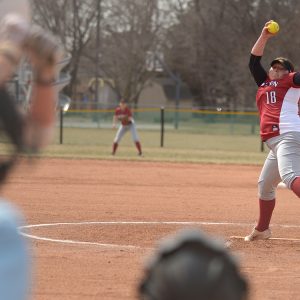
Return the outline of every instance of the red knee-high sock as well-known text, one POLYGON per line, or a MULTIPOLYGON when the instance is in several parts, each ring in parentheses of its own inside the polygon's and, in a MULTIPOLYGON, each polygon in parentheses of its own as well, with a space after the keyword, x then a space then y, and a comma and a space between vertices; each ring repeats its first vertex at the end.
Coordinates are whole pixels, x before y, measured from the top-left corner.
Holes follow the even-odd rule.
POLYGON ((113 143, 113 147, 112 154, 115 154, 116 151, 118 146, 118 143, 113 143))
POLYGON ((292 191, 300 198, 300 177, 298 177, 292 182, 291 187, 292 191))
POLYGON ((142 154, 141 145, 139 141, 136 141, 135 144, 136 144, 136 148, 138 149, 139 154, 142 154))
POLYGON ((259 199, 259 211, 260 211, 259 215, 259 219, 256 227, 254 228, 259 231, 263 231, 269 228, 269 226, 274 208, 275 206, 275 199, 271 200, 265 200, 259 199))

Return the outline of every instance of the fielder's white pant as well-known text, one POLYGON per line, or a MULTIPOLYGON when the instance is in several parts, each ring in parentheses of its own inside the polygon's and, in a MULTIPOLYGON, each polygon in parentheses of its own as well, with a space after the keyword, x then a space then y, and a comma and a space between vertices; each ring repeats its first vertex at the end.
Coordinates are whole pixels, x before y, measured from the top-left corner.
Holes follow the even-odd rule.
POLYGON ((130 130, 132 136, 132 140, 135 142, 139 141, 139 139, 136 128, 135 124, 134 122, 126 126, 121 124, 121 125, 118 130, 115 137, 114 142, 119 144, 119 143, 123 137, 126 132, 130 130))
POLYGON ((266 143, 270 151, 266 159, 259 178, 258 183, 258 192, 260 199, 265 200, 271 200, 275 198, 275 191, 277 186, 279 182, 283 181, 290 190, 291 184, 295 178, 300 176, 300 132, 289 132, 276 137, 272 138, 266 141, 266 143))

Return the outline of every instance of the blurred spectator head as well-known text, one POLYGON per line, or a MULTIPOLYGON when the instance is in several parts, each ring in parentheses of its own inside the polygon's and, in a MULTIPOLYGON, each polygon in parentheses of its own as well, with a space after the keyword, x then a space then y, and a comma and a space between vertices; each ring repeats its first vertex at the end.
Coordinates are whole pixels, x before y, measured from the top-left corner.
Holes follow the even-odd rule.
POLYGON ((194 230, 188 230, 163 240, 156 253, 152 256, 145 269, 145 274, 139 287, 139 291, 140 299, 145 300, 235 300, 247 299, 247 295, 248 287, 245 279, 240 272, 238 264, 223 243, 211 238, 202 232, 194 230))

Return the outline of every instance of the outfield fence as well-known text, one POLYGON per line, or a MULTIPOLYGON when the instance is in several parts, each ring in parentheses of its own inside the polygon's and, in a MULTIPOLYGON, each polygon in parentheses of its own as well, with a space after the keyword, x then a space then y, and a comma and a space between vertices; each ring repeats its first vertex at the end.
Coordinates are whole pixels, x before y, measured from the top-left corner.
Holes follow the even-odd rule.
MULTIPOLYGON (((257 112, 251 111, 229 111, 202 109, 180 109, 159 107, 161 108, 140 108, 134 110, 134 117, 138 130, 148 130, 157 131, 160 136, 160 146, 164 148, 164 139, 166 132, 173 130, 194 133, 212 135, 239 135, 246 136, 255 135, 259 136, 259 121, 257 112)), ((58 125, 60 129, 59 134, 59 138, 60 144, 63 144, 64 128, 92 128, 107 129, 112 127, 112 120, 114 113, 114 109, 72 109, 64 113, 61 109, 58 125)), ((264 144, 261 143, 260 151, 264 151, 264 144)))
MULTIPOLYGON (((167 130, 184 130, 204 134, 255 135, 259 134, 259 121, 257 112, 236 112, 193 109, 158 108, 143 108, 134 110, 134 117, 137 127, 141 130, 161 130, 162 126, 167 130)), ((97 109, 93 110, 83 109, 80 110, 72 109, 67 112, 62 114, 59 120, 61 127, 86 128, 111 128, 114 109, 97 109)))

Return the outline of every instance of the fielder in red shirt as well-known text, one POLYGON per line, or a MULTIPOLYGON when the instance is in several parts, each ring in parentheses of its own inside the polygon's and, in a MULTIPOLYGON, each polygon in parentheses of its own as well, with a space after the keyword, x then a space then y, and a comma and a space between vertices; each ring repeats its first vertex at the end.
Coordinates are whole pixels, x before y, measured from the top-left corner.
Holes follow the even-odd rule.
POLYGON ((118 146, 122 138, 126 132, 130 130, 131 132, 132 138, 135 144, 138 151, 138 155, 142 157, 142 154, 141 143, 140 143, 132 113, 130 109, 127 105, 125 100, 121 99, 119 106, 115 109, 115 113, 113 119, 113 128, 116 128, 117 121, 118 121, 122 122, 116 134, 113 144, 112 155, 115 155, 118 146))
POLYGON ((293 64, 287 58, 279 57, 275 59, 271 62, 271 66, 267 73, 260 63, 266 45, 268 40, 276 35, 269 32, 267 27, 271 20, 265 24, 258 39, 252 49, 249 65, 251 73, 258 87, 256 98, 256 103, 258 108, 260 119, 260 134, 262 139, 266 144, 270 150, 263 167, 258 182, 259 208, 260 213, 257 224, 249 236, 245 236, 245 241, 251 241, 261 239, 267 239, 271 237, 271 231, 269 227, 275 203, 275 195, 276 187, 281 181, 300 198, 300 120, 299 111, 300 89, 300 72, 295 72, 293 64))

